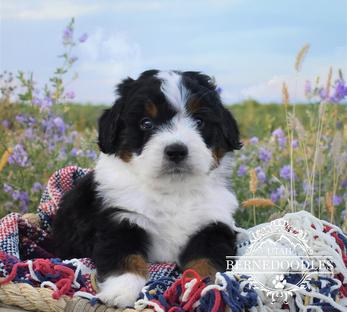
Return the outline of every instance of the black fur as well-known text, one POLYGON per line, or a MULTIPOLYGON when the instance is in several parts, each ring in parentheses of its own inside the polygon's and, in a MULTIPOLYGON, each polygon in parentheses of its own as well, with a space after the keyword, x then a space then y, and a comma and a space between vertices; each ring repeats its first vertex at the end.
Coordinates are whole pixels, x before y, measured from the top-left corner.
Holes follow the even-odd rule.
POLYGON ((209 259, 217 270, 222 272, 226 270, 226 256, 232 256, 236 254, 236 233, 230 229, 230 227, 220 222, 212 223, 199 231, 190 239, 180 256, 180 264, 183 268, 188 263, 194 260, 203 259, 209 259))
POLYGON ((55 251, 58 256, 64 259, 89 257, 93 259, 97 267, 97 271, 99 280, 103 279, 112 273, 116 273, 123 266, 123 262, 127 256, 137 254, 147 258, 147 247, 149 243, 149 239, 147 233, 141 228, 126 221, 121 221, 117 220, 117 213, 124 211, 123 209, 112 207, 112 209, 103 205, 102 200, 95 192, 96 187, 94 179, 94 174, 92 172, 81 178, 75 188, 63 196, 60 206, 54 221, 53 229, 55 240, 55 251))

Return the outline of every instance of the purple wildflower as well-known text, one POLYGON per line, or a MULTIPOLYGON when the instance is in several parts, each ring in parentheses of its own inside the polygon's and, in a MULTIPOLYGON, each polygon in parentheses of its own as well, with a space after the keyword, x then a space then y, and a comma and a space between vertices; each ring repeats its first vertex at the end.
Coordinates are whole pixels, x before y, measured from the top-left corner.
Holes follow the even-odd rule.
POLYGON ((284 149, 286 145, 287 139, 284 135, 283 137, 279 137, 278 136, 277 141, 279 145, 280 149, 284 149))
POLYGON ((47 132, 50 131, 53 127, 54 129, 55 125, 52 119, 53 118, 46 118, 41 121, 41 124, 44 132, 47 132))
POLYGON ((13 191, 13 187, 10 185, 6 183, 5 184, 4 182, 3 187, 4 192, 9 193, 11 193, 13 191))
POLYGON ((320 88, 319 93, 319 97, 320 95, 321 100, 325 100, 327 97, 327 93, 325 88, 320 88))
POLYGON ((71 131, 67 136, 65 139, 65 142, 68 144, 72 144, 76 139, 78 135, 78 132, 76 131, 71 131))
POLYGON ((43 190, 43 185, 39 182, 35 182, 32 187, 31 190, 33 193, 39 192, 39 191, 43 190))
POLYGON ((266 149, 262 147, 259 150, 258 156, 261 161, 266 162, 270 161, 272 157, 272 155, 271 151, 266 149))
POLYGON ((6 120, 2 120, 1 123, 4 128, 8 129, 10 126, 10 122, 9 121, 5 119, 6 120))
POLYGON ((257 178, 260 182, 264 183, 266 180, 266 175, 263 169, 259 166, 255 168, 256 174, 257 174, 257 178))
POLYGON ((20 201, 20 210, 23 214, 24 213, 28 211, 29 198, 28 193, 24 191, 25 192, 21 191, 23 192, 19 192, 19 196, 18 200, 20 201))
POLYGON ((22 167, 23 167, 27 166, 28 162, 28 155, 23 146, 24 145, 18 144, 14 146, 13 153, 12 153, 9 158, 8 161, 10 164, 16 164, 22 167))
POLYGON ((50 96, 46 96, 42 102, 41 107, 42 108, 46 108, 52 106, 53 102, 53 100, 50 96))
POLYGON ((65 97, 68 99, 74 99, 75 98, 75 94, 74 91, 69 91, 65 93, 65 97))
POLYGON ((80 43, 84 43, 88 38, 88 34, 86 33, 84 33, 84 34, 80 36, 79 41, 80 43))
POLYGON ((247 174, 248 168, 244 165, 240 165, 238 170, 237 175, 240 177, 245 176, 247 174))
POLYGON ((343 179, 341 186, 345 188, 347 187, 347 179, 345 179, 344 181, 343 179))
POLYGON ((59 160, 66 159, 66 150, 63 146, 63 149, 62 147, 59 153, 59 157, 57 158, 61 159, 59 160))
POLYGON ((339 195, 334 195, 333 198, 333 202, 334 206, 337 206, 341 204, 342 202, 342 197, 338 196, 339 195))
POLYGON ((37 106, 40 107, 42 106, 42 101, 39 97, 35 96, 34 96, 32 100, 32 104, 37 106))
POLYGON ((335 91, 333 97, 330 99, 334 102, 339 102, 344 99, 347 95, 347 87, 345 84, 344 80, 340 79, 335 82, 335 91))
POLYGON ((257 145, 259 141, 258 137, 254 136, 250 139, 250 144, 255 145, 257 145))
MULTIPOLYGON (((283 166, 280 170, 280 177, 281 177, 286 180, 290 180, 291 179, 292 171, 291 167, 290 165, 287 165, 283 166)), ((293 175, 294 177, 294 174, 293 175)))
POLYGON ((85 156, 93 160, 95 160, 97 157, 97 155, 95 151, 93 150, 88 150, 85 152, 85 156))
POLYGON ((272 132, 272 134, 273 136, 278 138, 280 137, 284 137, 285 135, 282 129, 280 128, 278 128, 272 132))
POLYGON ((276 138, 280 148, 281 149, 285 148, 287 140, 284 132, 281 128, 278 128, 272 132, 272 136, 274 136, 276 138))
POLYGON ((310 97, 312 93, 312 91, 311 82, 307 80, 305 81, 304 92, 306 97, 310 97))
POLYGON ((284 198, 285 194, 285 190, 284 186, 281 185, 281 186, 276 189, 275 191, 271 192, 271 198, 273 202, 277 202, 282 199, 284 198))
POLYGON ((70 154, 74 157, 78 156, 80 153, 78 149, 76 148, 72 148, 72 151, 71 149, 70 154))
POLYGON ((48 147, 47 145, 48 149, 49 152, 55 151, 54 150, 56 147, 56 143, 53 141, 49 141, 48 143, 48 147))
POLYGON ((27 117, 21 114, 18 115, 17 114, 15 118, 17 122, 21 123, 25 123, 27 119, 25 118, 27 117))
POLYGON ((33 139, 34 137, 34 135, 33 128, 27 128, 24 133, 25 133, 25 137, 28 139, 33 139))
POLYGON ((13 190, 11 194, 13 200, 19 200, 20 196, 20 192, 17 190, 13 190))
POLYGON ((60 117, 55 117, 53 120, 53 122, 56 128, 62 133, 65 131, 65 125, 64 120, 60 117))
POLYGON ((73 40, 73 29, 71 27, 67 27, 63 32, 63 44, 66 45, 71 44, 73 40))
POLYGON ((294 149, 298 147, 299 145, 298 140, 294 139, 293 138, 292 145, 292 146, 294 149))
POLYGON ((34 117, 30 116, 28 117, 27 118, 27 123, 30 127, 31 126, 35 125, 36 121, 36 119, 34 117))

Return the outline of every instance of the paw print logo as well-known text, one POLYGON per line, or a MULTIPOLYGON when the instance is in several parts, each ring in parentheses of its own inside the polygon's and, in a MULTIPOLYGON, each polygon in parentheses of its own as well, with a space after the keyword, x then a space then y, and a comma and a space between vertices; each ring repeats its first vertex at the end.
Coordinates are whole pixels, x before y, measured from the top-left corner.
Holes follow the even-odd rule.
POLYGON ((282 289, 280 290, 284 289, 284 288, 287 283, 287 281, 285 279, 283 274, 278 274, 273 280, 272 282, 276 290, 277 289, 282 289))

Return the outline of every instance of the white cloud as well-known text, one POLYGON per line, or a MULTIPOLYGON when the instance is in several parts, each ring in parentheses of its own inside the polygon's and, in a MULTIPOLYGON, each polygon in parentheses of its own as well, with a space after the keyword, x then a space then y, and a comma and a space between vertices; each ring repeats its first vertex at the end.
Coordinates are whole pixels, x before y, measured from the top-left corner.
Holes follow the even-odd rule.
POLYGON ((93 13, 99 10, 100 6, 95 3, 93 4, 84 2, 67 0, 55 1, 48 1, 38 0, 34 1, 16 0, 12 0, 8 1, 2 1, 1 6, 1 19, 12 19, 35 20, 53 20, 71 18, 93 13))
POLYGON ((283 82, 285 82, 288 86, 289 92, 291 96, 297 100, 304 100, 304 93, 302 89, 305 80, 301 78, 297 77, 287 76, 281 75, 283 76, 274 76, 267 81, 263 82, 253 85, 247 87, 241 90, 241 95, 246 98, 252 98, 261 101, 270 101, 279 102, 281 99, 281 93, 283 82))
POLYGON ((127 76, 131 76, 135 77, 143 70, 142 65, 143 63, 140 45, 130 38, 127 34, 118 32, 114 33, 109 33, 100 28, 91 33, 87 42, 81 47, 79 52, 80 58, 80 64, 77 69, 81 78, 74 84, 77 92, 78 100, 85 102, 111 102, 114 98, 114 86, 127 76), (90 77, 84 80, 83 77, 90 77))

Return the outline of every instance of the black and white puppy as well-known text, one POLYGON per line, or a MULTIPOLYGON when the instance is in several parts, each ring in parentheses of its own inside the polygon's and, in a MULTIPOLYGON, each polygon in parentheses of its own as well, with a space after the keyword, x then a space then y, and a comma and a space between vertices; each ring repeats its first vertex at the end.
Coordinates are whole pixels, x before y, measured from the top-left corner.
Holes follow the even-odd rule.
POLYGON ((187 72, 150 70, 145 72, 136 80, 128 78, 118 86, 118 98, 112 108, 106 110, 100 118, 98 142, 101 152, 94 171, 81 179, 73 190, 63 196, 53 227, 57 255, 62 258, 81 257, 90 257, 95 261, 100 291, 98 297, 108 305, 123 307, 133 304, 146 281, 147 271, 147 262, 177 262, 182 269, 193 268, 203 276, 213 276, 215 272, 225 270, 225 255, 235 255, 236 233, 234 229, 233 213, 239 204, 229 188, 231 151, 241 148, 237 124, 230 112, 222 105, 220 97, 211 78, 198 72, 187 72))

